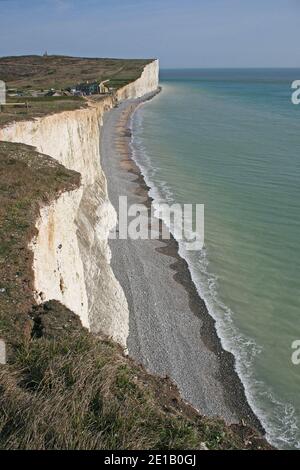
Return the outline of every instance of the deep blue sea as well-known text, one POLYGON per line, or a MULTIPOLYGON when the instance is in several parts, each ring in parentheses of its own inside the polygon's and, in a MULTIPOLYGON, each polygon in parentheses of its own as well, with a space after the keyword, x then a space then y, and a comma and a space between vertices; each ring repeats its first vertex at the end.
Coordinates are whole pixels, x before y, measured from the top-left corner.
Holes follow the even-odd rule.
POLYGON ((264 425, 270 442, 282 448, 300 448, 300 367, 291 363, 292 342, 300 338, 300 108, 291 103, 291 82, 300 78, 300 69, 237 69, 217 70, 198 69, 194 70, 162 70, 161 76, 162 93, 150 102, 140 107, 133 119, 135 154, 156 201, 205 204, 205 247, 199 252, 187 252, 181 245, 181 253, 188 261, 193 278, 200 294, 205 300, 211 314, 217 321, 217 329, 224 348, 234 353, 238 372, 245 386, 248 400, 264 425))

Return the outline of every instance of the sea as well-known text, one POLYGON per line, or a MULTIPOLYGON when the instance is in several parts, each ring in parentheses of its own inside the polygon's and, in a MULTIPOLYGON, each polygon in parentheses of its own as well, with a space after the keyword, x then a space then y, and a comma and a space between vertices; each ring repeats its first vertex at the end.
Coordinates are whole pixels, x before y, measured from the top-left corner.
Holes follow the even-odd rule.
POLYGON ((268 441, 279 448, 300 449, 300 366, 293 359, 300 333, 300 106, 292 103, 292 82, 300 79, 300 69, 174 69, 161 71, 160 82, 163 92, 139 108, 132 119, 134 156, 149 186, 154 203, 204 204, 205 218, 204 245, 201 250, 191 251, 179 240, 180 254, 187 260, 194 282, 210 313, 216 321, 217 332, 225 349, 232 352, 236 359, 236 369, 245 387, 247 399, 264 426, 268 441))

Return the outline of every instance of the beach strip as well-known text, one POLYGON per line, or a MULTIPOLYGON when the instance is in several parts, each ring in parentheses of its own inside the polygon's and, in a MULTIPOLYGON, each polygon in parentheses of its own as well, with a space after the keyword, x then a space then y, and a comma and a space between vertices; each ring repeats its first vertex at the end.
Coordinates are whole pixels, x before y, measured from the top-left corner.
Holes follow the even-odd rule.
MULTIPOLYGON (((145 366, 150 372, 169 377, 176 383, 183 398, 203 415, 221 417, 229 424, 242 422, 263 432, 261 424, 246 400, 244 387, 235 370, 235 360, 232 354, 223 349, 215 328, 215 322, 209 314, 204 302, 199 296, 193 281, 186 261, 180 257, 176 240, 171 235, 169 240, 110 240, 112 255, 111 266, 125 293, 130 311, 128 346, 129 355, 145 366)), ((109 198, 118 213, 120 196, 128 196, 128 205, 140 203, 150 207, 153 200, 149 197, 149 189, 139 168, 132 155, 130 121, 134 112, 145 101, 153 97, 149 95, 143 99, 131 100, 122 103, 106 114, 101 134, 101 163, 107 179, 109 198)))

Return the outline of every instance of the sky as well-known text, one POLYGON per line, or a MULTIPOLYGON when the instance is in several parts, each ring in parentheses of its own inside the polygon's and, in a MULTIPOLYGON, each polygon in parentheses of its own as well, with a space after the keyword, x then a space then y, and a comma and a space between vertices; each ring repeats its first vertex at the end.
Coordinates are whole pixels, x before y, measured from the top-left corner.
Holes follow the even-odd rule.
POLYGON ((47 50, 49 54, 59 54, 92 57, 144 58, 159 58, 161 68, 218 67, 300 67, 300 0, 0 0, 0 56, 31 54, 41 54, 47 50))

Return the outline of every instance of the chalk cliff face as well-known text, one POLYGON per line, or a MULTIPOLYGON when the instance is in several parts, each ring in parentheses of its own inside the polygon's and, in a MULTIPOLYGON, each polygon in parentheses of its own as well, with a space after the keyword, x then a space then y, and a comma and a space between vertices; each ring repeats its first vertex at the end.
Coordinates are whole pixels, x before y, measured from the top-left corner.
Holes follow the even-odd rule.
MULTIPOLYGON (((110 252, 108 244, 108 233, 116 225, 116 212, 108 199, 106 179, 100 165, 100 132, 104 113, 113 106, 113 99, 109 96, 96 103, 91 104, 88 108, 51 115, 31 121, 17 122, 0 129, 0 140, 22 143, 35 146, 39 152, 49 155, 70 169, 78 171, 81 175, 81 185, 79 189, 64 193, 50 205, 41 208, 40 217, 36 224, 39 233, 30 246, 34 254, 35 296, 37 303, 53 299, 58 300, 79 315, 83 324, 94 332, 103 332, 125 346, 128 333, 128 308, 125 296, 110 267, 110 252)), ((158 88, 158 62, 154 61, 145 67, 141 77, 134 82, 119 90, 117 94, 118 100, 139 97, 158 88)))
POLYGON ((159 81, 159 61, 155 60, 146 66, 140 78, 124 87, 118 90, 117 95, 119 101, 127 99, 142 97, 148 93, 157 90, 159 81))

